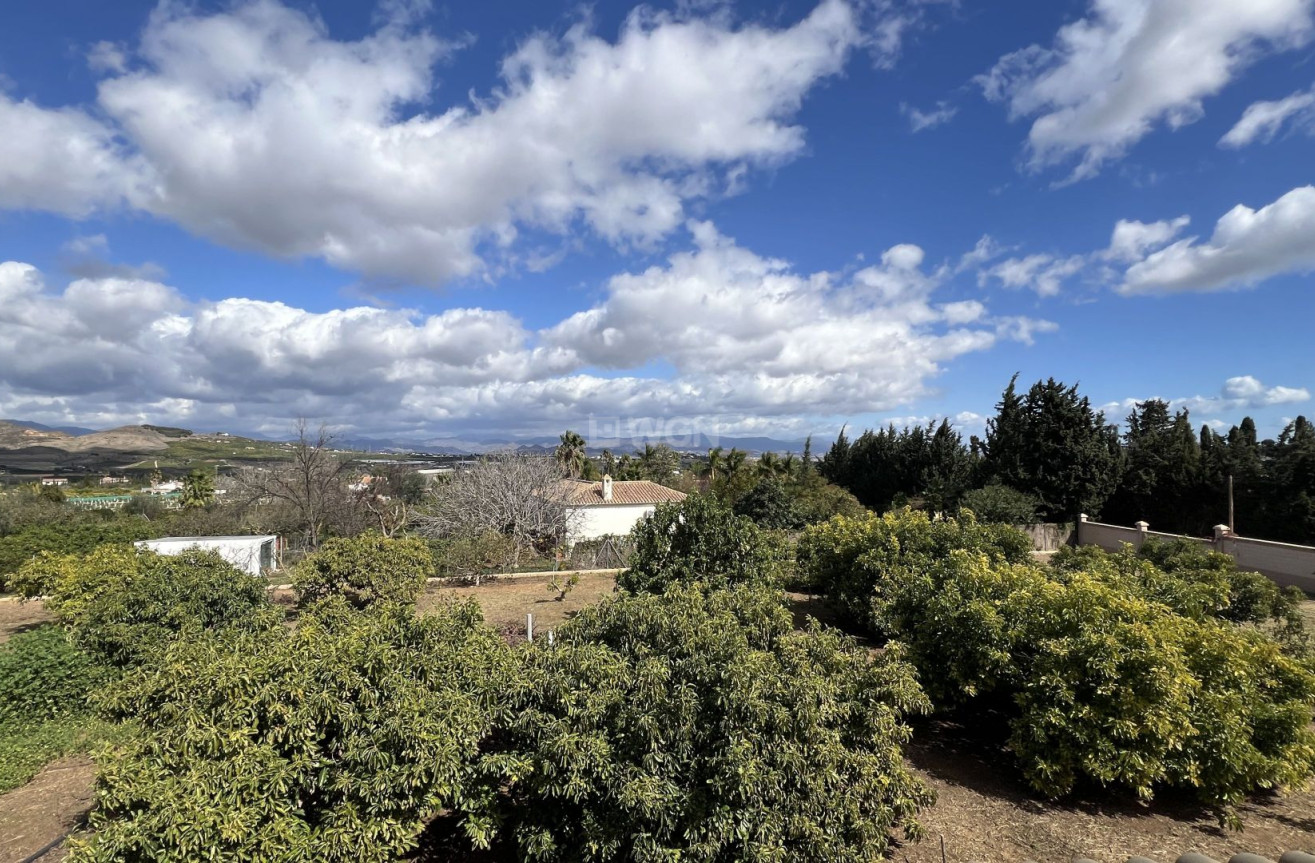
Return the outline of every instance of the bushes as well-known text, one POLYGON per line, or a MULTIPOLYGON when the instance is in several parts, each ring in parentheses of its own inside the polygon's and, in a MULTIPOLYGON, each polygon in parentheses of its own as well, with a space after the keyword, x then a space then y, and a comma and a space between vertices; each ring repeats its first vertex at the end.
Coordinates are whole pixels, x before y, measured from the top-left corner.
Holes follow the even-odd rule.
POLYGON ((294 570, 292 581, 300 604, 304 606, 332 596, 340 596, 357 609, 385 603, 413 604, 434 570, 434 560, 426 542, 417 538, 390 539, 377 534, 366 533, 352 538, 337 538, 326 541, 320 550, 301 561, 294 570))
POLYGON ((69 630, 75 643, 101 661, 120 667, 140 664, 175 638, 233 625, 261 628, 272 625, 278 615, 267 598, 263 580, 246 575, 225 562, 216 552, 191 549, 175 556, 164 556, 126 546, 105 545, 85 557, 44 554, 25 565, 13 578, 25 596, 47 595, 46 605, 69 630))
POLYGON ((85 751, 97 744, 111 729, 89 717, 87 700, 90 693, 111 678, 111 672, 72 645, 64 631, 54 625, 44 625, 16 635, 0 647, 0 793, 24 784, 47 762, 72 752, 85 751))
POLYGON ((880 516, 868 513, 856 518, 841 517, 808 529, 798 543, 797 556, 801 578, 807 583, 828 593, 857 624, 880 631, 879 623, 872 615, 871 604, 896 568, 929 565, 948 556, 955 549, 982 552, 994 563, 1021 563, 1030 559, 1031 542, 1025 534, 1005 525, 981 525, 971 517, 933 520, 921 512, 905 509, 880 516))
POLYGON ((476 763, 480 744, 498 717, 497 693, 510 686, 509 651, 482 623, 477 605, 446 606, 424 620, 395 607, 362 614, 335 596, 303 616, 296 630, 235 631, 171 644, 158 664, 137 670, 105 696, 103 707, 113 716, 139 718, 144 730, 117 759, 101 768, 92 823, 95 835, 72 854, 75 861, 214 859, 245 861, 389 861, 414 846, 421 819, 447 806, 467 812, 466 830, 478 841, 486 840, 491 822, 479 811, 497 797, 495 785, 484 785, 476 763))
POLYGON ((89 656, 72 645, 66 633, 56 626, 45 625, 18 634, 0 646, 0 723, 16 720, 37 721, 72 715, 85 712, 87 695, 106 678, 107 670, 93 662, 89 656))
POLYGON ((1038 522, 1038 511, 1042 502, 1034 495, 1028 494, 1003 485, 992 484, 984 487, 970 490, 964 493, 960 501, 961 510, 971 511, 978 520, 987 523, 996 523, 1012 525, 1030 525, 1038 522))
POLYGON ((677 503, 659 505, 653 515, 640 521, 632 530, 631 538, 635 546, 629 568, 617 578, 618 587, 633 592, 660 592, 671 584, 700 582, 713 589, 737 584, 773 582, 779 578, 784 552, 779 543, 747 518, 736 515, 712 496, 695 494, 677 503))
MULTIPOLYGON (((88 554, 103 544, 126 544, 158 535, 159 529, 143 519, 122 517, 104 518, 97 514, 85 514, 79 518, 57 523, 48 523, 29 525, 14 533, 0 537, 0 587, 7 575, 17 572, 23 565, 41 552, 60 554, 88 554)), ((6 589, 15 590, 12 582, 6 589)))
POLYGON ((777 593, 758 587, 709 592, 677 585, 661 596, 623 596, 586 610, 561 630, 554 649, 526 649, 527 674, 514 694, 507 744, 526 761, 509 790, 508 821, 523 859, 549 861, 724 860, 868 861, 880 857, 895 826, 917 836, 916 811, 932 802, 931 792, 904 766, 900 750, 909 733, 901 718, 928 706, 908 666, 894 653, 875 658, 832 630, 795 631, 777 593))
POLYGON ((1062 552, 1050 570, 1023 562, 1004 533, 982 533, 979 525, 930 522, 913 512, 862 521, 842 520, 808 531, 798 554, 815 578, 835 590, 857 622, 908 644, 908 655, 938 706, 972 704, 974 711, 1001 709, 1010 721, 1009 746, 1031 786, 1051 797, 1065 794, 1081 782, 1124 788, 1145 799, 1164 786, 1186 787, 1236 825, 1232 807, 1254 790, 1298 783, 1315 773, 1315 734, 1308 728, 1315 699, 1315 669, 1284 653, 1282 645, 1254 627, 1240 628, 1229 621, 1255 618, 1252 586, 1218 560, 1194 560, 1180 551, 1161 558, 1180 568, 1168 573, 1130 552, 1113 556, 1086 549, 1062 552))

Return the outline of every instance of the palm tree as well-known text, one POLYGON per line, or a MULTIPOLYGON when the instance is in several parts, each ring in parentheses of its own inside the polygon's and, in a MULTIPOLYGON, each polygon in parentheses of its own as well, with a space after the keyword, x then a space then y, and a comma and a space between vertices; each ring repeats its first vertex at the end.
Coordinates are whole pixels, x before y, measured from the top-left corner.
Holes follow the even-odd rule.
POLYGON ((194 469, 184 478, 182 492, 182 503, 184 507, 190 509, 206 507, 215 499, 215 489, 213 477, 209 474, 199 469, 194 469))
POLYGON ((781 475, 787 478, 793 477, 796 473, 798 469, 797 459, 794 453, 787 453, 783 459, 779 462, 779 471, 781 475))
POLYGON ((707 461, 704 471, 704 475, 711 481, 715 481, 719 470, 723 468, 725 461, 722 455, 723 448, 719 446, 714 448, 709 449, 707 455, 707 461))
POLYGON ((569 477, 578 478, 584 473, 585 463, 587 459, 585 439, 578 433, 568 430, 560 436, 560 443, 555 452, 555 458, 569 477))
POLYGON ((738 474, 745 467, 747 456, 745 452, 733 447, 725 459, 725 469, 728 476, 732 477, 738 474))
POLYGON ((647 478, 659 482, 670 478, 678 463, 678 457, 672 449, 667 444, 659 444, 655 446, 649 443, 645 443, 643 451, 638 458, 640 469, 647 478))
POLYGON ((769 451, 763 453, 760 457, 757 467, 757 471, 760 476, 769 477, 778 475, 780 472, 780 463, 778 458, 774 452, 769 451))

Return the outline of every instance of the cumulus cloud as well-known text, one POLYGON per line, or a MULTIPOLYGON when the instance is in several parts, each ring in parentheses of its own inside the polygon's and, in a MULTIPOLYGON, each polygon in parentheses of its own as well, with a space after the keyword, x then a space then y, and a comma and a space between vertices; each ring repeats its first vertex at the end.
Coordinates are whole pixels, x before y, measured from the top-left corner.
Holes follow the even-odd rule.
POLYGON ((1247 107, 1239 121, 1220 139, 1219 146, 1235 149, 1243 148, 1255 142, 1266 143, 1272 141, 1285 125, 1303 126, 1309 130, 1315 128, 1315 88, 1295 93, 1281 100, 1256 102, 1247 107))
POLYGON ((536 332, 504 310, 452 309, 436 314, 364 306, 316 313, 283 304, 239 297, 195 304, 162 282, 114 277, 77 279, 60 290, 49 287, 36 268, 16 262, 0 264, 0 354, 14 359, 0 369, 0 413, 41 419, 85 418, 85 422, 185 420, 195 425, 281 432, 296 415, 324 417, 344 428, 375 431, 540 430, 585 422, 590 414, 682 420, 725 428, 776 422, 786 427, 798 417, 887 411, 920 397, 948 363, 1006 340, 1027 340, 1054 325, 1025 318, 994 318, 980 301, 935 302, 943 273, 926 271, 917 245, 892 246, 876 264, 847 275, 797 272, 786 262, 756 255, 704 223, 691 223, 693 247, 648 270, 615 275, 598 304, 536 332))
POLYGON ((1253 286, 1263 280, 1280 274, 1315 269, 1315 187, 1305 186, 1290 191, 1274 202, 1257 210, 1240 204, 1219 219, 1210 238, 1188 237, 1147 255, 1128 268, 1117 290, 1126 294, 1162 292, 1209 291, 1253 286))
POLYGON ((1190 222, 1189 216, 1182 216, 1174 219, 1147 223, 1134 220, 1118 220, 1112 233, 1110 245, 1101 256, 1109 260, 1126 263, 1131 263, 1142 259, 1148 251, 1161 248, 1175 238, 1190 222))
MULTIPOLYGON (((1231 377, 1225 381, 1217 395, 1205 396, 1200 395, 1166 400, 1173 409, 1187 409, 1190 413, 1213 417, 1221 414, 1260 409, 1309 401, 1311 397, 1308 389, 1283 386, 1267 386, 1252 375, 1231 377)), ((1155 397, 1142 398, 1129 398, 1119 402, 1112 402, 1102 407, 1108 417, 1117 420, 1131 412, 1137 404, 1155 397)), ((1225 424, 1219 420, 1213 420, 1206 423, 1216 428, 1225 424)))
POLYGON ((978 271, 979 286, 987 286, 993 279, 1004 287, 1014 289, 1032 289, 1040 298, 1059 295, 1065 281, 1081 271, 1087 263, 1083 256, 1058 257, 1047 254, 1039 253, 1021 257, 1010 258, 978 271))
POLYGON ((930 129, 948 123, 957 114, 958 108, 944 101, 939 101, 934 108, 928 111, 923 111, 913 106, 901 102, 900 111, 909 121, 911 129, 914 133, 930 129))
POLYGON ((1312 31, 1312 0, 1093 0, 1087 16, 1059 29, 1052 46, 1033 45, 1002 57, 993 68, 976 79, 987 99, 1006 103, 1012 119, 1035 117, 1027 138, 1031 165, 1035 170, 1078 159, 1070 180, 1093 177, 1107 161, 1118 158, 1159 125, 1175 129, 1196 121, 1204 113, 1204 100, 1226 86, 1251 62, 1266 52, 1289 49, 1307 43, 1312 31))
POLYGON ((406 4, 385 4, 378 30, 357 41, 336 40, 317 17, 271 0, 248 0, 219 13, 201 13, 188 4, 164 3, 152 14, 136 47, 96 44, 90 62, 101 74, 95 114, 74 108, 51 109, 0 98, 0 206, 83 216, 102 208, 129 207, 174 220, 196 234, 227 244, 287 257, 313 256, 364 274, 431 283, 490 272, 491 262, 517 264, 516 239, 527 229, 567 234, 581 228, 621 245, 652 243, 682 225, 688 201, 724 193, 750 170, 794 159, 805 146, 804 129, 793 121, 807 92, 841 70, 854 47, 895 51, 899 29, 881 37, 880 22, 901 19, 860 12, 846 0, 824 0, 804 18, 788 25, 736 24, 729 13, 662 12, 639 7, 613 42, 581 23, 559 36, 536 32, 501 60, 499 87, 442 109, 436 102, 435 65, 460 47, 418 27, 406 4))

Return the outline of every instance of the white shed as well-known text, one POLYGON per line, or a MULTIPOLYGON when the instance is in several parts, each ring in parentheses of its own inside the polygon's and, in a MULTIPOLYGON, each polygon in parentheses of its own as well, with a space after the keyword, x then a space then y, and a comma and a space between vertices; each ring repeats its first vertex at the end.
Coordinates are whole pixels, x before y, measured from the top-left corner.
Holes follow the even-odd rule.
POLYGON ((573 541, 596 539, 604 536, 628 534, 637 522, 653 512, 658 504, 683 500, 687 494, 650 481, 614 481, 607 475, 602 481, 562 480, 557 491, 572 510, 571 531, 573 541))
POLYGON ((237 568, 253 576, 258 576, 278 568, 278 537, 274 535, 259 536, 171 537, 140 541, 134 544, 139 548, 149 549, 161 555, 176 555, 187 549, 194 548, 217 551, 223 559, 237 568))

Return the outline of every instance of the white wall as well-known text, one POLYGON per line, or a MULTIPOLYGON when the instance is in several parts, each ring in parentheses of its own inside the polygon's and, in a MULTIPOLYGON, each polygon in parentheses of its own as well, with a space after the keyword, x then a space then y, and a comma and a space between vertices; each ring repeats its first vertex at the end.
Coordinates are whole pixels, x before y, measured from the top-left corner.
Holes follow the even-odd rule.
MULTIPOLYGON (((262 546, 271 545, 277 540, 269 537, 218 537, 213 538, 198 538, 147 540, 136 543, 137 547, 149 549, 161 555, 177 555, 190 548, 198 548, 217 551, 222 559, 250 575, 262 576, 262 546)), ((272 548, 267 559, 275 564, 277 560, 272 548)))
POLYGON ((1092 522, 1080 515, 1077 541, 1078 545, 1095 545, 1110 551, 1118 551, 1123 543, 1128 543, 1139 549, 1147 537, 1168 540, 1184 538, 1233 557, 1240 570, 1260 572, 1282 586, 1296 586, 1309 593, 1315 593, 1315 547, 1273 542, 1229 535, 1222 528, 1218 528, 1215 540, 1193 537, 1181 537, 1177 535, 1092 522))
POLYGON ((610 535, 626 535, 640 519, 655 511, 656 505, 612 505, 581 507, 576 507, 571 532, 574 540, 588 540, 610 535))

